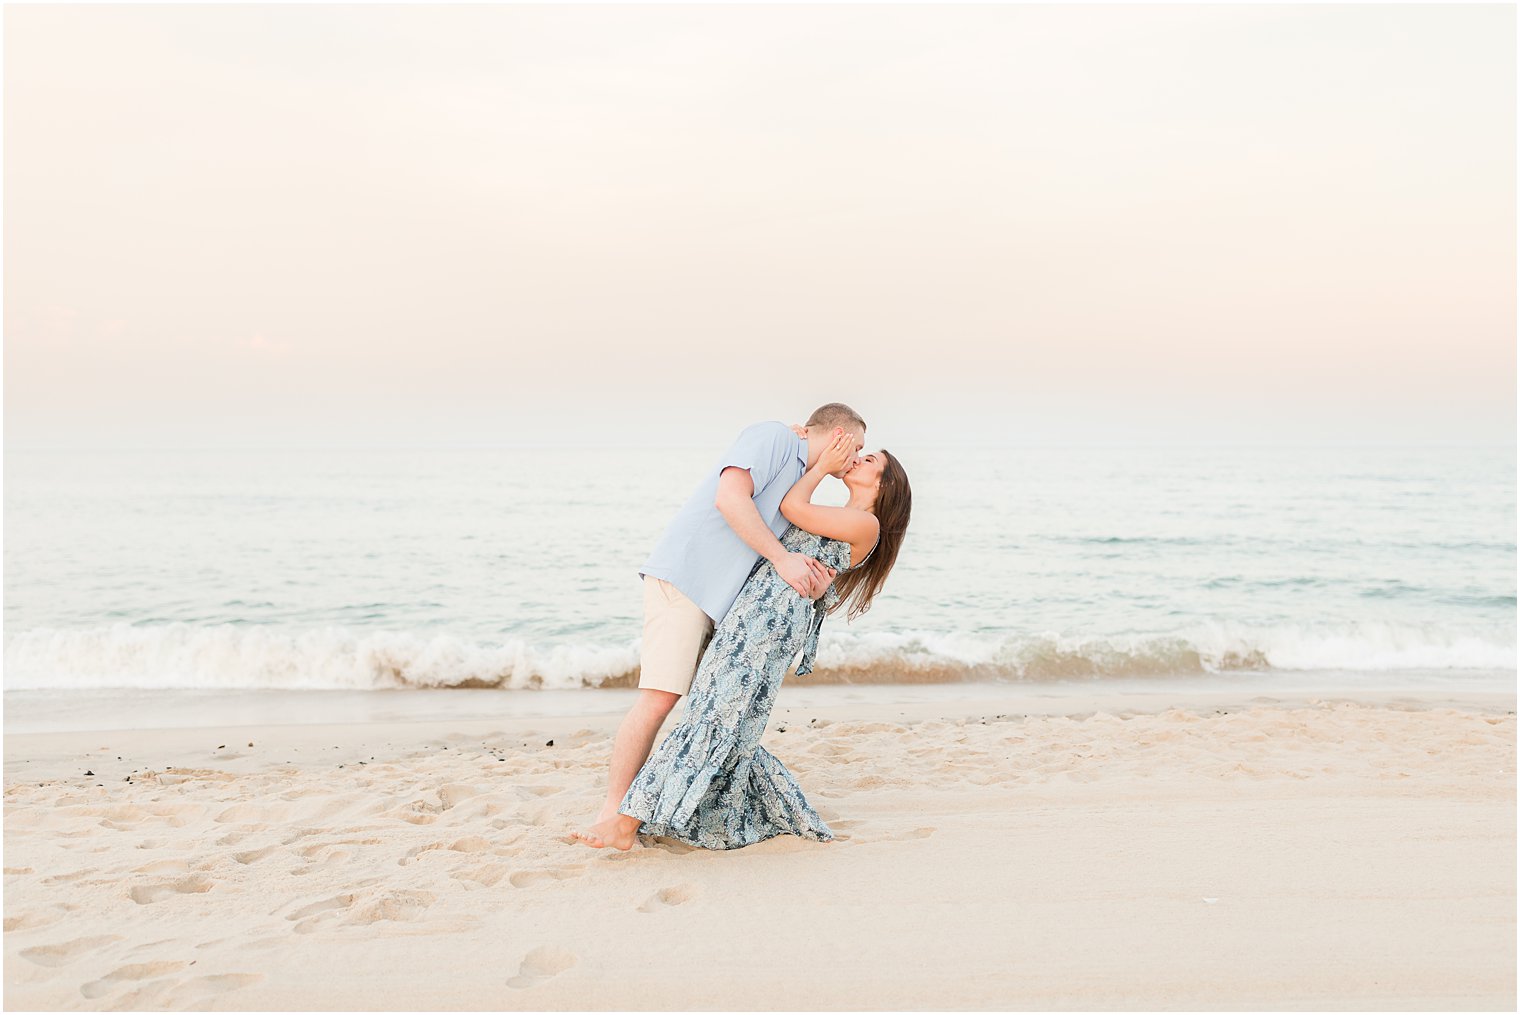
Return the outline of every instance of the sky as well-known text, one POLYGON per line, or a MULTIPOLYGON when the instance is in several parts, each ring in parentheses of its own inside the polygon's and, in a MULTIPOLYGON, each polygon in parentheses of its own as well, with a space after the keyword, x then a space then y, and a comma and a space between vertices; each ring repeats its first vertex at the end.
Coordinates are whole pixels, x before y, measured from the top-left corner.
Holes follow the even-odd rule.
POLYGON ((756 418, 799 421, 823 401, 846 400, 867 418, 869 438, 886 444, 1337 443, 1514 443, 1516 414, 1516 12, 1512 5, 640 6, 633 5, 7 5, 4 9, 4 447, 358 447, 523 444, 710 444, 756 418))

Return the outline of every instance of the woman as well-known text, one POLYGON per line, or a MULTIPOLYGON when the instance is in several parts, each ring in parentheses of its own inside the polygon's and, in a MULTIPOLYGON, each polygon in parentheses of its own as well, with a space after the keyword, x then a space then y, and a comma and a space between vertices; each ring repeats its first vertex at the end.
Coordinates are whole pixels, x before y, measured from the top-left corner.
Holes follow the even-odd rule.
POLYGON ((911 510, 911 490, 901 464, 884 450, 864 457, 842 477, 850 495, 846 507, 814 506, 809 499, 824 476, 844 468, 853 453, 852 434, 837 439, 784 497, 780 510, 792 525, 780 538, 787 550, 809 554, 837 571, 834 581, 816 602, 802 597, 762 558, 751 572, 732 607, 716 627, 691 688, 683 717, 642 767, 620 805, 614 834, 606 841, 575 836, 590 845, 630 849, 636 834, 661 835, 713 850, 739 848, 783 833, 828 842, 835 836, 807 802, 791 773, 759 744, 778 689, 792 660, 802 651, 796 674, 811 673, 822 617, 851 601, 850 620, 866 611, 896 561, 911 510))

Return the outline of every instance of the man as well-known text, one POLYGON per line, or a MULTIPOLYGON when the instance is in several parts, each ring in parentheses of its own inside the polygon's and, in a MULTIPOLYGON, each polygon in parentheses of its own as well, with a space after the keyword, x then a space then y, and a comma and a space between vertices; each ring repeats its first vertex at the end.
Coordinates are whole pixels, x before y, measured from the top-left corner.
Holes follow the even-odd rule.
POLYGON ((864 445, 865 425, 857 412, 840 402, 820 406, 801 428, 776 422, 759 423, 746 428, 685 502, 641 569, 645 608, 638 696, 616 733, 610 764, 608 792, 596 822, 573 834, 578 841, 599 848, 607 844, 623 797, 652 750, 656 735, 678 700, 687 693, 716 623, 728 612, 759 556, 771 561, 782 578, 802 596, 815 600, 829 585, 834 572, 812 557, 784 550, 778 538, 789 526, 779 508, 784 495, 839 434, 854 434, 854 455, 836 478, 854 466, 864 445))

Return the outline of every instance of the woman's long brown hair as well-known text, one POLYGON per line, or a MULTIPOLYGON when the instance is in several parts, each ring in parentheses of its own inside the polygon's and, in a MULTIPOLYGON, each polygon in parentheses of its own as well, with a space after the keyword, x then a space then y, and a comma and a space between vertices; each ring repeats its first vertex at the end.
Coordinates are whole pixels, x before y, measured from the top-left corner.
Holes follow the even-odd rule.
POLYGON ((911 489, 905 472, 895 456, 881 449, 885 461, 873 510, 879 521, 879 541, 863 564, 844 573, 835 586, 840 599, 830 612, 837 611, 854 595, 846 619, 852 620, 868 611, 874 596, 881 588, 896 561, 910 517, 912 500, 911 489))

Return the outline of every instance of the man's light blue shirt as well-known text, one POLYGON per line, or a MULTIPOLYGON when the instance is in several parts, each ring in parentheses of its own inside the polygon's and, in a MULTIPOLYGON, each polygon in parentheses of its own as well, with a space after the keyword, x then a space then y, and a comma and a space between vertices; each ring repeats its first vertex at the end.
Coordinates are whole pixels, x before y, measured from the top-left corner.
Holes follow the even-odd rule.
POLYGON ((734 532, 715 505, 720 473, 730 465, 749 470, 754 488, 753 499, 759 515, 779 539, 790 523, 781 515, 780 506, 786 492, 806 471, 808 442, 781 422, 763 422, 749 426, 706 474, 669 525, 639 573, 668 580, 717 623, 728 612, 759 556, 734 532))

